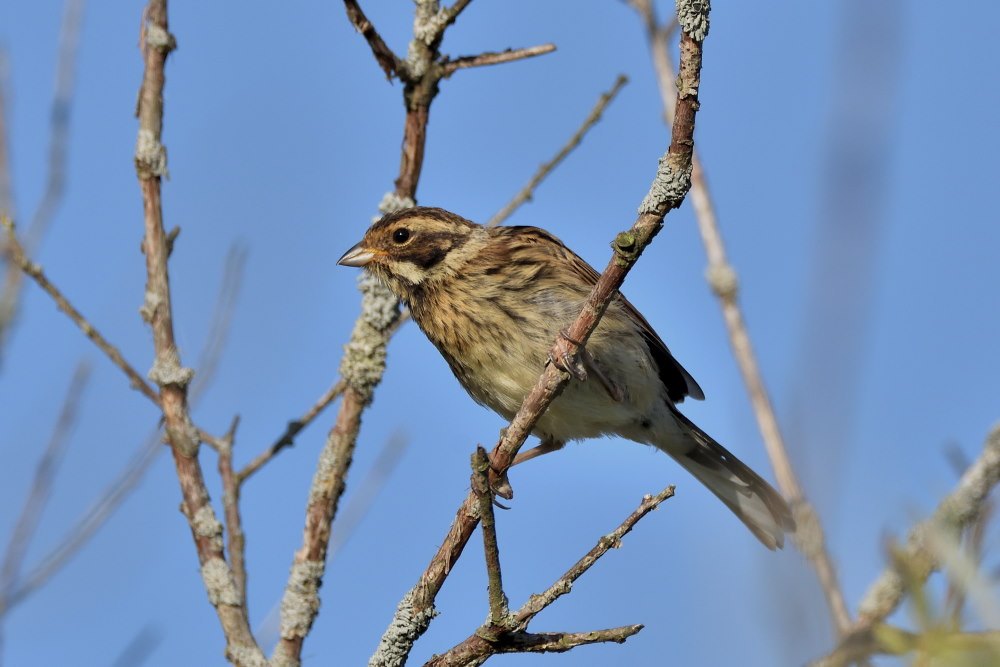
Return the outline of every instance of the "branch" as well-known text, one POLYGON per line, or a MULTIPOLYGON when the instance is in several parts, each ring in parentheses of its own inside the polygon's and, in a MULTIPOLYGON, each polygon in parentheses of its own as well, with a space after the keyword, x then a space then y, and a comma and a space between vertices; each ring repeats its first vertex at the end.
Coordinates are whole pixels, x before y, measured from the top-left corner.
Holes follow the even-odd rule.
POLYGON ((182 367, 175 343, 168 266, 170 243, 163 225, 160 188, 162 176, 167 174, 166 150, 161 141, 163 114, 164 65, 167 57, 177 44, 168 29, 166 0, 150 0, 143 14, 140 44, 145 65, 137 109, 139 121, 135 159, 135 164, 144 206, 144 237, 142 243, 147 275, 143 316, 152 328, 155 360, 149 375, 159 388, 167 441, 170 445, 183 498, 182 510, 189 522, 209 600, 215 608, 226 637, 226 656, 235 663, 263 662, 264 657, 252 636, 242 598, 224 556, 221 526, 210 503, 198 457, 199 435, 190 418, 187 389, 194 371, 182 367))
MULTIPOLYGON (((471 636, 444 654, 437 656, 426 664, 436 667, 454 665, 479 664, 491 655, 498 653, 568 650, 580 644, 613 641, 620 643, 642 629, 642 624, 589 633, 542 635, 526 633, 527 626, 535 616, 562 596, 571 592, 573 583, 611 549, 620 547, 622 538, 632 530, 638 521, 657 508, 663 502, 675 494, 672 484, 655 496, 646 495, 637 509, 611 533, 602 537, 595 546, 542 594, 534 595, 514 614, 505 614, 501 624, 494 622, 491 582, 491 618, 471 636), (594 641, 573 641, 590 637, 594 641), (541 640, 547 636, 551 641, 541 640)), ((484 520, 484 535, 487 526, 484 520)))
MULTIPOLYGON (((707 281, 719 300, 734 354, 744 380, 771 464, 780 488, 791 503, 797 527, 794 537, 797 546, 812 564, 824 593, 835 628, 842 637, 849 628, 851 621, 845 600, 838 584, 834 564, 826 548, 824 532, 817 513, 805 496, 788 455, 767 390, 763 381, 738 300, 738 280, 736 272, 728 262, 714 207, 699 157, 695 153, 693 160, 691 198, 709 263, 706 273, 707 281)), ((670 61, 667 42, 670 26, 659 28, 649 0, 631 0, 645 23, 667 120, 671 119, 674 112, 673 95, 675 75, 670 61)))
POLYGON ((992 488, 1000 481, 1000 424, 989 432, 982 453, 962 476, 956 488, 940 502, 933 515, 927 520, 916 525, 909 533, 906 545, 899 550, 894 561, 869 588, 860 603, 858 619, 833 652, 811 665, 838 665, 878 651, 869 647, 879 645, 873 638, 887 617, 898 608, 907 590, 907 585, 922 585, 934 571, 941 567, 940 549, 935 549, 935 542, 947 535, 956 540, 963 530, 975 521, 992 488))
MULTIPOLYGON (((9 65, 9 59, 5 48, 0 45, 0 214, 12 218, 16 217, 11 175, 12 172, 8 144, 7 104, 10 78, 9 65)), ((6 244, 0 241, 0 255, 6 256, 6 244)))
POLYGON ((601 118, 604 111, 628 80, 625 75, 619 75, 611 89, 601 95, 597 103, 582 124, 567 142, 550 161, 543 163, 535 174, 523 188, 499 211, 488 221, 487 226, 491 227, 499 225, 505 220, 520 206, 525 202, 531 200, 535 189, 580 143, 585 135, 601 118))
POLYGON ((25 553, 38 526, 41 513, 51 493, 52 480, 63 457, 69 434, 76 420, 77 409, 91 371, 89 363, 81 362, 77 366, 46 448, 38 464, 33 482, 21 513, 16 523, 10 539, 0 572, 0 617, 9 607, 8 600, 18 580, 25 553))
POLYGON ((322 394, 311 407, 299 418, 288 422, 285 432, 266 450, 260 454, 238 472, 237 479, 240 484, 260 469, 282 450, 293 445, 295 436, 310 423, 331 403, 344 391, 346 384, 341 377, 322 394))
MULTIPOLYGON (((922 582, 941 565, 926 543, 928 531, 939 531, 943 534, 957 534, 976 518, 991 489, 1000 481, 1000 424, 988 434, 982 454, 963 474, 956 488, 940 502, 932 517, 912 528, 902 554, 908 562, 920 564, 917 571, 922 582)), ((903 578, 897 568, 891 567, 886 569, 867 591, 859 606, 859 615, 853 631, 882 621, 897 608, 904 594, 903 578)))
MULTIPOLYGON (((50 138, 45 189, 24 236, 24 244, 29 253, 36 251, 64 195, 71 104, 75 77, 75 70, 84 4, 83 0, 66 0, 61 24, 55 88, 50 115, 50 138)), ((12 264, 7 270, 0 294, 0 357, 11 327, 16 317, 23 275, 12 264)), ((4 172, 0 177, 0 214, 14 215, 10 188, 9 167, 4 137, 0 137, 0 172, 4 172)), ((0 100, 0 114, 2 114, 2 100, 0 100)))
POLYGON ((508 599, 503 590, 502 577, 494 511, 494 495, 490 485, 489 477, 490 467, 488 455, 482 446, 478 446, 472 458, 473 473, 472 478, 472 491, 478 498, 478 505, 484 543, 484 551, 488 580, 488 595, 490 612, 487 621, 487 626, 504 627, 509 623, 508 599))
POLYGON ((387 80, 391 80, 392 76, 399 75, 404 72, 405 65, 391 50, 368 19, 355 0, 344 0, 345 8, 349 19, 357 31, 364 36, 369 45, 376 60, 385 73, 387 80))
POLYGON ((158 406, 160 405, 160 399, 156 392, 123 357, 118 349, 107 341, 100 333, 65 297, 45 276, 40 266, 29 260, 15 233, 13 224, 8 217, 3 217, 0 221, 7 233, 8 247, 13 264, 30 277, 55 301, 58 308, 68 315, 73 322, 102 350, 107 357, 127 375, 133 388, 138 390, 158 406))
POLYGON ((541 45, 516 49, 507 49, 501 52, 488 52, 472 56, 459 57, 453 60, 445 60, 442 64, 443 76, 447 78, 460 69, 505 63, 537 56, 556 51, 556 45, 549 43, 541 45))
POLYGON ((644 628, 641 624, 602 630, 577 633, 518 633, 496 645, 490 644, 486 639, 476 636, 446 654, 434 656, 424 667, 461 667, 481 664, 487 657, 496 653, 539 653, 550 652, 561 653, 583 645, 612 642, 621 644, 644 628))
POLYGON ((570 592, 573 583, 611 549, 620 547, 622 538, 629 533, 642 518, 659 507, 666 499, 673 498, 675 487, 670 485, 654 496, 645 495, 639 507, 612 532, 602 537, 592 549, 541 595, 532 595, 528 602, 516 612, 515 617, 520 627, 526 627, 535 616, 560 597, 570 592))
MULTIPOLYGON (((615 253, 588 298, 579 316, 567 332, 566 342, 570 354, 578 352, 577 340, 584 345, 638 257, 662 226, 662 220, 668 211, 680 205, 689 187, 695 118, 698 107, 703 33, 694 27, 697 39, 687 32, 681 35, 681 63, 677 107, 670 146, 660 162, 656 177, 640 208, 640 214, 630 231, 619 233, 612 245, 615 253)), ((446 538, 415 586, 403 599, 370 664, 393 666, 402 664, 417 638, 425 632, 434 614, 434 600, 478 522, 475 494, 470 494, 461 505, 446 538)), ((501 474, 509 468, 514 456, 543 412, 568 381, 569 375, 549 364, 524 402, 491 454, 491 467, 501 474)))
POLYGON ((249 613, 247 595, 247 573, 245 563, 245 539, 239 507, 240 499, 240 485, 232 464, 232 451, 239 420, 238 415, 233 420, 226 435, 218 439, 215 447, 218 452, 218 467, 223 489, 223 504, 226 527, 228 531, 228 550, 234 584, 242 602, 241 608, 249 624, 249 613))

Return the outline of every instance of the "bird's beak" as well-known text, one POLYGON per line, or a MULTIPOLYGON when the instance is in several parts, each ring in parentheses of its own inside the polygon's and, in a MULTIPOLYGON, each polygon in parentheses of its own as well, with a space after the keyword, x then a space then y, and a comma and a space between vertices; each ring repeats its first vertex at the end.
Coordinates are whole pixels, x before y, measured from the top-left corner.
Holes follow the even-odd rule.
POLYGON ((340 265, 355 267, 364 267, 374 259, 376 252, 369 248, 365 247, 362 243, 358 243, 346 252, 337 262, 340 265))

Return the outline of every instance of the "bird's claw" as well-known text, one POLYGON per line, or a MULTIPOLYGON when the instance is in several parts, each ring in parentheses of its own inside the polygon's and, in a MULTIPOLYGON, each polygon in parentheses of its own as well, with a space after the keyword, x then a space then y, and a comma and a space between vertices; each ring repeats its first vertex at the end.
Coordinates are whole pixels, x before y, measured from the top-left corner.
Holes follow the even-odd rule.
POLYGON ((569 342, 577 346, 578 350, 584 350, 582 343, 569 337, 567 332, 564 328, 559 334, 549 354, 548 360, 558 369, 568 373, 578 381, 585 381, 588 377, 586 367, 568 347, 569 342))
POLYGON ((560 332, 552 349, 549 353, 549 361, 557 368, 568 373, 577 380, 582 382, 588 379, 589 375, 588 371, 594 374, 611 397, 616 402, 624 401, 624 391, 605 374, 598 363, 581 342, 570 338, 567 331, 563 328, 560 332), (577 353, 573 355, 568 348, 568 342, 577 346, 577 353))

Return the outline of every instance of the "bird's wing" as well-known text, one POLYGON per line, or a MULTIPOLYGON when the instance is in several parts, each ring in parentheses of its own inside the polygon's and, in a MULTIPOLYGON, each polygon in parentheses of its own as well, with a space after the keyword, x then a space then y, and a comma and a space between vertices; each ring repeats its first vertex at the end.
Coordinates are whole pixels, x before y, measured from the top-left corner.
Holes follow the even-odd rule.
MULTIPOLYGON (((660 378, 666 388, 669 399, 676 404, 683 401, 685 397, 701 400, 705 397, 702 389, 688 371, 673 357, 668 348, 649 323, 635 307, 619 292, 618 299, 630 318, 634 321, 647 345, 653 359, 658 369, 660 378)), ((598 281, 600 274, 590 265, 554 236, 538 228, 531 228, 531 235, 545 238, 563 249, 569 270, 591 289, 598 281)), ((530 228, 519 228, 523 231, 530 228)))

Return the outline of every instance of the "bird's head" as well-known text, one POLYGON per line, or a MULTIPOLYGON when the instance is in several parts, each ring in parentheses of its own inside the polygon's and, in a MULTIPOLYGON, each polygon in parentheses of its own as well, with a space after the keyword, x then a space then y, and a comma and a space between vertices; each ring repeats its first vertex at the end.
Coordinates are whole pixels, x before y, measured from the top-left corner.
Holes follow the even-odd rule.
POLYGON ((414 207, 386 215, 370 227, 361 240, 338 260, 338 264, 364 268, 380 278, 398 297, 408 300, 415 291, 457 275, 466 262, 488 242, 487 230, 483 227, 440 208, 414 207))

